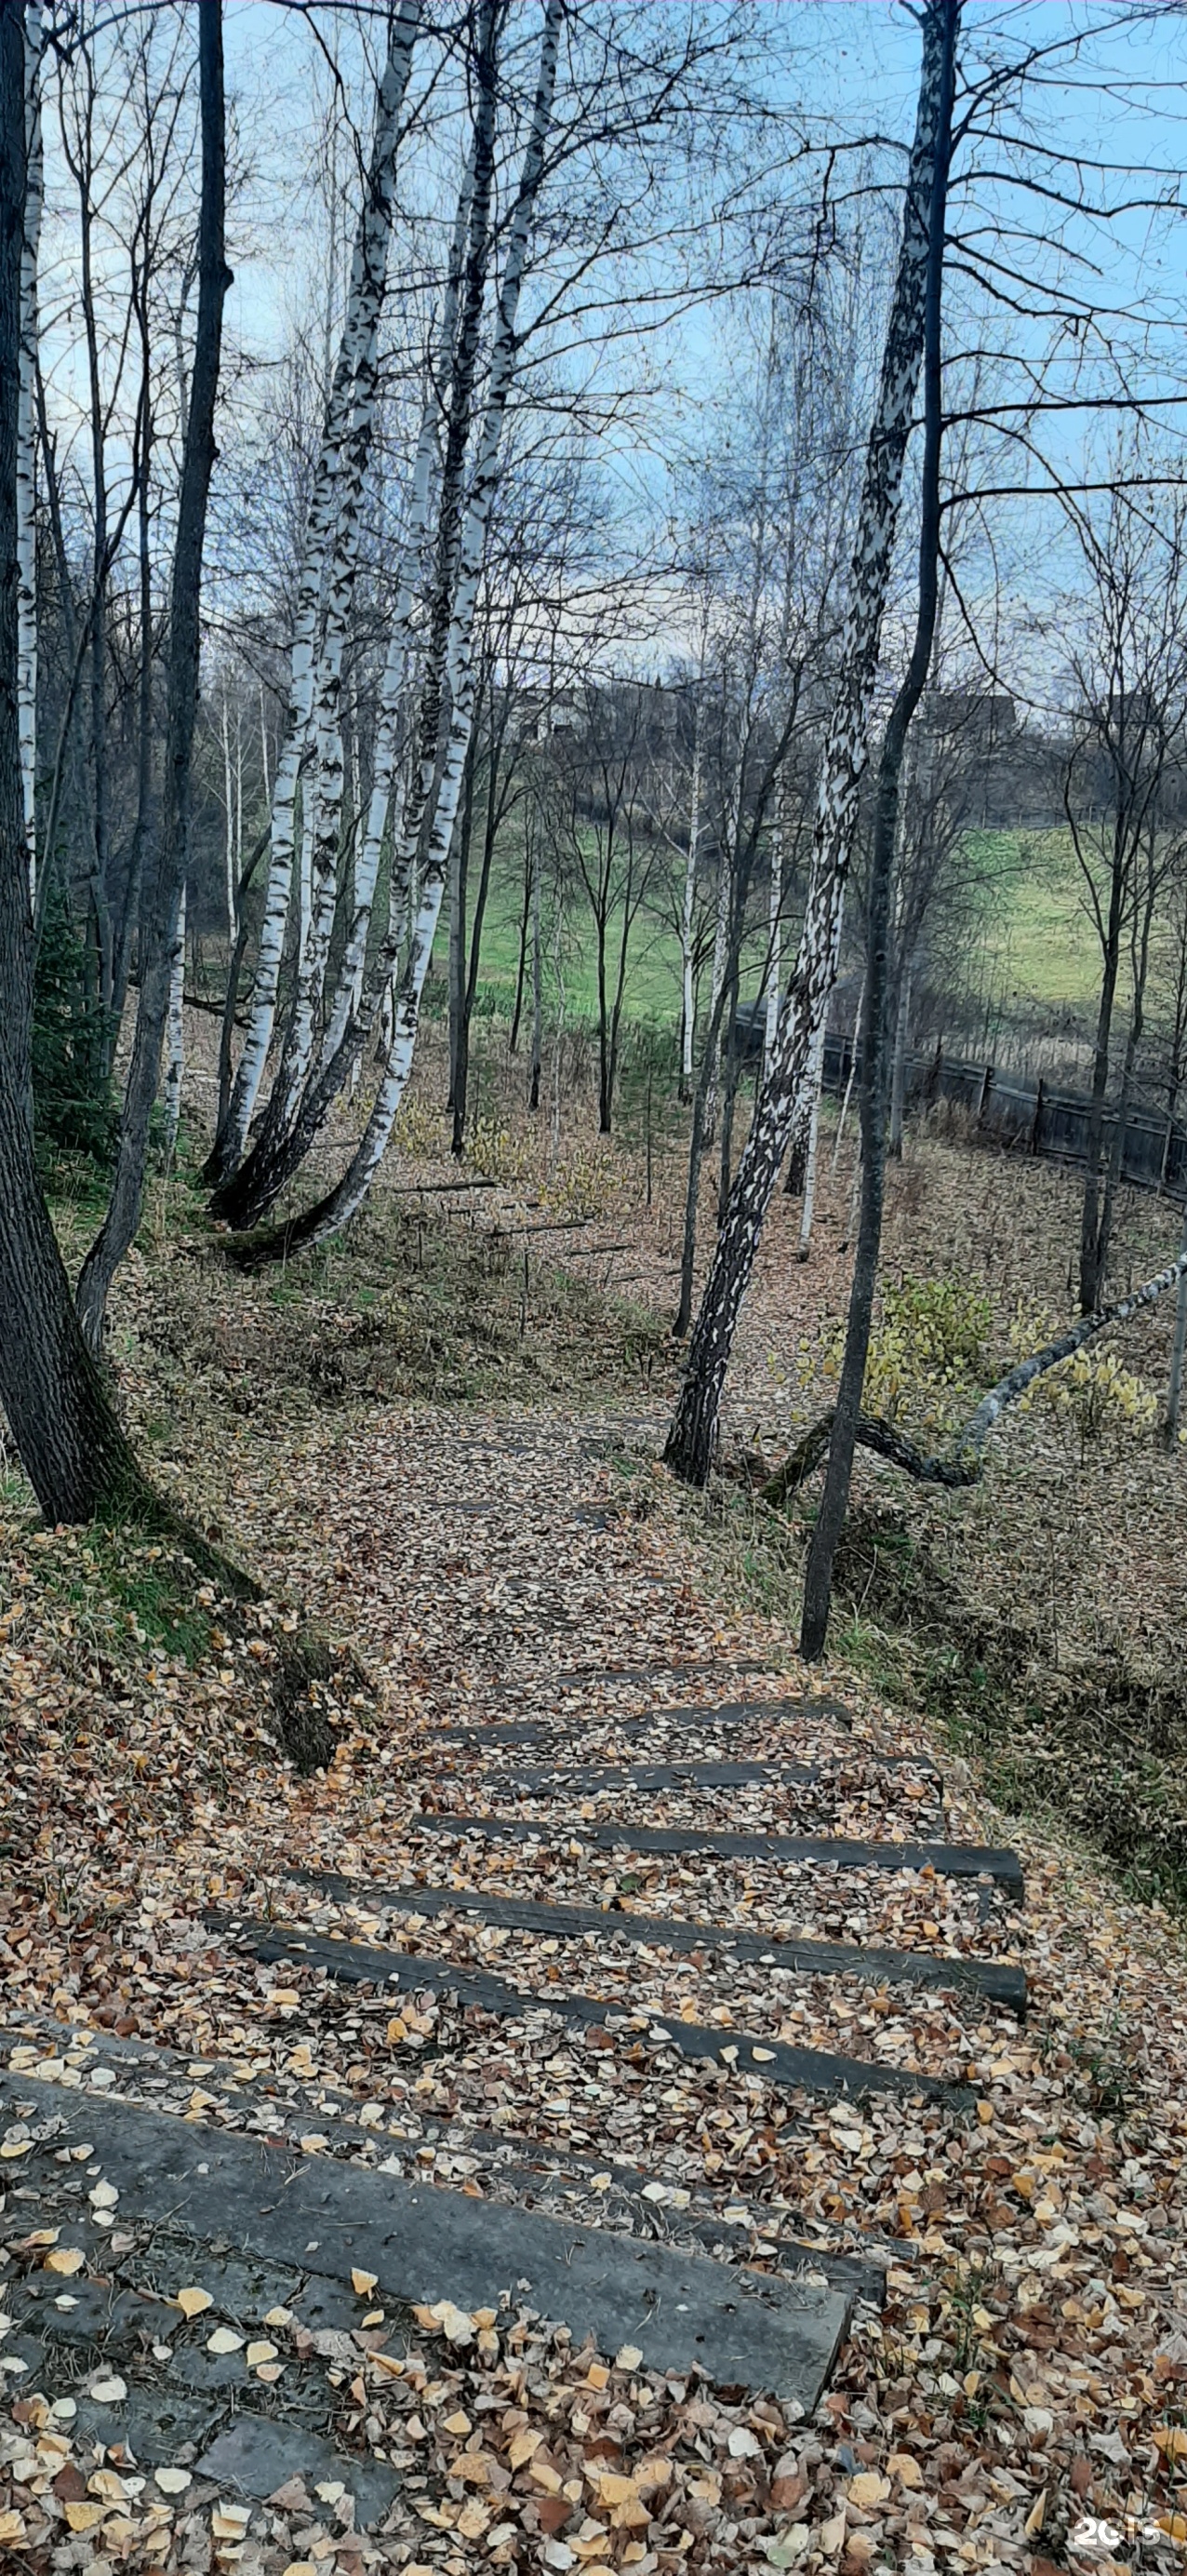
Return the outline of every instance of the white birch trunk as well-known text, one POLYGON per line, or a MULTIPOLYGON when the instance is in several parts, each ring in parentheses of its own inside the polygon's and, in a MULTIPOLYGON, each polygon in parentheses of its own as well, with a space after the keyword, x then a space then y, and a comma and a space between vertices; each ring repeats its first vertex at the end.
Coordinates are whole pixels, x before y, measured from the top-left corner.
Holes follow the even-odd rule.
POLYGON ((182 887, 170 957, 170 979, 166 1039, 166 1068, 164 1090, 164 1158, 166 1171, 171 1167, 176 1149, 184 1072, 184 986, 186 919, 186 888, 182 887))
POLYGON ((918 109, 905 198, 903 232, 860 500, 837 692, 822 757, 804 921, 795 969, 779 1022, 770 1070, 736 1174, 726 1221, 720 1230, 690 1346, 688 1365, 664 1455, 677 1473, 700 1485, 706 1481, 715 1451, 719 1408, 737 1317, 753 1269, 765 1216, 805 1087, 812 1044, 835 980, 844 894, 857 821, 859 788, 866 758, 869 713, 902 484, 903 465, 920 379, 932 194, 944 112, 945 0, 926 0, 918 109))
POLYGON ((457 329, 461 278, 474 189, 475 149, 471 147, 459 196, 440 321, 436 336, 436 371, 430 354, 418 441, 414 460, 408 521, 400 557, 396 605, 380 693, 380 707, 366 827, 355 873, 353 910, 336 987, 318 1057, 317 1076, 321 1076, 337 1054, 351 1017, 360 1008, 368 939, 385 831, 392 822, 392 868, 389 882, 388 940, 395 939, 405 897, 410 859, 403 833, 406 769, 398 767, 402 717, 413 667, 418 578, 427 533, 433 469, 442 414, 434 374, 443 380, 452 358, 457 329))
POLYGON ((26 186, 20 272, 16 493, 17 657, 17 713, 23 813, 29 876, 30 903, 35 907, 37 886, 36 829, 36 732, 38 651, 36 565, 35 466, 36 394, 39 329, 38 306, 38 257, 44 190, 40 81, 43 31, 41 0, 26 0, 23 25, 26 186))
POLYGON ((230 740, 229 717, 226 689, 224 684, 221 711, 221 733, 223 756, 226 821, 225 844, 225 894, 228 940, 233 947, 236 931, 236 879, 234 834, 235 812, 230 740))
POLYGON ((783 884, 785 790, 781 779, 771 840, 768 915, 768 950, 763 1062, 764 1080, 772 1064, 779 1018, 782 953, 781 932, 783 884))
POLYGON ((298 911, 296 961, 298 974, 303 970, 311 917, 313 880, 312 864, 317 788, 316 766, 310 761, 301 784, 301 815, 298 878, 298 911))
POLYGON ((459 546, 457 581, 446 655, 451 707, 448 737, 429 835, 417 914, 395 1004, 392 1042, 367 1127, 346 1175, 302 1231, 302 1241, 316 1245, 341 1229, 363 1205, 389 1141, 413 1061, 423 985, 436 934, 474 715, 475 687, 473 644, 474 616, 497 475, 499 449, 516 356, 515 325, 554 96, 563 0, 547 0, 537 89, 516 206, 510 230, 493 344, 487 398, 471 491, 459 546))
MULTIPOLYGON (((716 1012, 725 977, 732 877, 731 860, 733 843, 732 834, 728 829, 719 854, 715 906, 715 923, 709 998, 710 1021, 716 1012)), ((704 1147, 712 1147, 715 1133, 720 1070, 721 1032, 713 1041, 705 1078, 702 1136, 704 1147)))
POLYGON ((697 867, 699 851, 702 777, 702 706, 699 692, 694 711, 694 738, 689 820, 689 832, 681 922, 682 1007, 682 1044, 681 1089, 683 1098, 691 1097, 694 1070, 695 1000, 693 961, 693 931, 697 867))
POLYGON ((831 1167, 834 1179, 837 1175, 844 1132, 851 1104, 856 1077, 860 1036, 865 995, 865 974, 864 969, 855 1012, 851 1045, 851 1061, 840 1111, 831 1167))
POLYGON ((806 1261, 810 1250, 814 1211, 819 1139, 820 1107, 826 1033, 826 1022, 821 1020, 813 1046, 812 1067, 811 1111, 806 1153, 804 1183, 798 1250, 799 1261, 806 1261))
MULTIPOLYGON (((394 176, 401 117, 422 0, 400 0, 379 92, 371 160, 354 251, 344 324, 306 526, 305 549, 297 593, 284 740, 273 789, 271 856, 252 1010, 216 1160, 220 1178, 230 1173, 241 1160, 271 1041, 293 876, 295 803, 298 777, 309 739, 317 673, 317 643, 328 552, 336 528, 342 526, 344 547, 354 546, 357 509, 351 509, 352 432, 361 373, 373 372, 375 341, 385 288, 394 203, 394 176)), ((308 939, 298 945, 302 966, 308 939)))

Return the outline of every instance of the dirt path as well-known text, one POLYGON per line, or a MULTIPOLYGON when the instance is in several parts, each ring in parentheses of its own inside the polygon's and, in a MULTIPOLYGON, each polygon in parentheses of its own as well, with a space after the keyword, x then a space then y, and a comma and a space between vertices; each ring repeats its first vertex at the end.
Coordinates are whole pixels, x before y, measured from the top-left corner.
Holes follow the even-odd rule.
POLYGON ((378 1712, 339 1692, 339 1754, 328 1776, 279 1775, 263 1755, 246 1678, 278 1642, 269 1612, 198 1679, 171 1668, 101 1729, 103 1685, 52 1681, 35 1625, 9 1639, 20 1848, 6 1866, 2 2341, 11 2412, 0 2436, 0 2540, 14 2567, 469 2568, 706 2571, 1131 2564, 1177 2553, 1187 2301, 1181 2232, 1187 1979, 1162 1924, 1117 1902, 1068 1856, 1010 1836, 944 1751, 837 1670, 807 1679, 777 1623, 723 1610, 701 1545, 653 1462, 660 1415, 392 1409, 241 1483, 242 1542, 346 1629, 381 1692, 378 1712))

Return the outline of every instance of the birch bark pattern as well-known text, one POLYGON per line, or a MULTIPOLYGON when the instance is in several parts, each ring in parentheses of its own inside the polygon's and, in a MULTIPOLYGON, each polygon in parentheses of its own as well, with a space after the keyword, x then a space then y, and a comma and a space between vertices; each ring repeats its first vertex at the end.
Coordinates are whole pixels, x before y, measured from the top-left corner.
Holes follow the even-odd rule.
POLYGON ((36 722, 38 645, 36 575, 35 457, 36 453, 36 397, 39 331, 38 304, 38 258, 44 188, 40 85, 43 30, 41 0, 26 0, 23 18, 23 98, 25 145, 25 188, 21 248, 16 481, 17 703, 23 814, 29 866, 30 901, 36 902, 36 722))
POLYGON ((492 350, 486 406, 458 556, 458 575, 446 655, 451 704, 448 735, 422 876, 419 907, 395 1003, 393 1034, 388 1056, 363 1138, 342 1180, 328 1196, 282 1233, 282 1243, 316 1246, 341 1230, 363 1205, 390 1138, 414 1054, 423 983, 436 932, 473 721, 475 692, 473 649, 474 614, 497 477, 499 448, 516 357, 516 321, 555 90, 563 0, 547 0, 535 102, 509 236, 492 350))
POLYGON ((198 698, 202 567, 210 482, 215 456, 214 419, 220 366, 223 307, 230 276, 225 259, 225 129, 221 0, 199 0, 198 25, 203 174, 199 220, 199 287, 193 372, 185 438, 170 593, 166 731, 161 826, 141 924, 140 990, 115 1171, 107 1212, 79 1276, 76 1303, 87 1347, 96 1358, 101 1350, 107 1293, 140 1222, 151 1114, 157 1095, 171 984, 174 931, 188 867, 193 740, 198 698))
MULTIPOLYGON (((297 1169, 335 1099, 351 1075, 369 1033, 390 992, 402 949, 411 941, 420 896, 416 897, 406 926, 404 905, 412 896, 422 834, 437 781, 449 645, 464 508, 465 467, 492 240, 491 208, 494 178, 496 46, 501 15, 495 0, 482 0, 475 62, 477 97, 471 152, 457 220, 467 250, 457 295, 446 307, 449 409, 442 407, 445 430, 426 641, 408 730, 411 738, 402 776, 397 826, 392 836, 388 927, 369 969, 362 1006, 344 1019, 342 1036, 332 1055, 326 1049, 286 1132, 263 1133, 239 1170, 215 1190, 214 1211, 240 1229, 258 1224, 288 1177, 297 1169)), ((368 925, 362 924, 357 954, 361 973, 368 925)))
MULTIPOLYGON (((398 938, 406 887, 394 855, 403 842, 403 798, 398 793, 392 817, 393 791, 398 790, 401 719, 413 657, 416 589, 428 528, 432 473, 442 409, 430 361, 412 475, 408 521, 399 562, 396 605, 383 674, 367 821, 355 875, 354 906, 337 985, 319 1053, 317 1073, 320 1078, 337 1057, 352 1014, 359 1009, 373 905, 385 832, 392 821, 393 863, 389 884, 388 938, 398 938)), ((436 371, 443 380, 454 356, 462 272, 474 190, 475 154, 472 147, 460 191, 436 347, 436 371)))
POLYGON ((803 928, 770 1068, 739 1166, 690 1344, 688 1364, 665 1450, 666 1463, 685 1481, 703 1486, 712 1466, 723 1386, 739 1312, 752 1272, 767 1211, 804 1083, 812 1039, 835 979, 841 912, 857 819, 859 785, 866 758, 868 720, 902 484, 903 463, 920 379, 932 185, 943 113, 945 0, 928 0, 923 16, 920 92, 904 207, 903 231, 861 492, 838 687, 822 758, 803 928))
POLYGON ((816 1659, 824 1650, 831 1599, 833 1565, 847 1510, 868 1352, 880 1251, 886 1159, 889 966, 892 896, 904 756, 909 728, 926 683, 936 633, 940 542, 940 462, 943 430, 941 325, 946 213, 955 75, 955 50, 962 0, 942 0, 941 110, 938 123, 930 208, 924 332, 924 451, 922 460, 917 618, 910 660, 887 723, 879 769, 868 904, 866 1002, 861 1097, 863 1165, 861 1209, 845 1341, 823 1493, 806 1561, 800 1648, 805 1660, 816 1659))
POLYGON ((810 1094, 810 1120, 806 1151, 803 1198, 797 1256, 800 1262, 807 1261, 810 1251, 814 1212, 819 1143, 820 1110, 827 1023, 822 1017, 813 1043, 810 1094))
POLYGON ((170 983, 168 1009, 166 1069, 164 1091, 164 1160, 166 1171, 171 1167, 174 1157, 179 1126, 184 1067, 184 983, 186 923, 186 889, 182 887, 170 961, 170 983))
POLYGON ((689 830, 681 922, 682 1006, 681 1073, 681 1097, 687 1100, 692 1094, 694 1059, 695 994, 693 964, 693 931, 696 879, 699 850, 702 770, 702 698, 698 689, 694 707, 694 736, 689 818, 689 830))
POLYGON ((360 365, 377 325, 385 288, 394 199, 394 177, 400 122, 420 16, 421 0, 401 0, 379 89, 372 152, 354 250, 344 326, 326 416, 306 526, 304 555, 297 590, 284 737, 273 786, 271 858, 251 1015, 226 1117, 206 1169, 213 1183, 228 1176, 241 1160, 272 1037, 295 858, 295 809, 298 778, 307 747, 316 681, 318 632, 327 557, 337 521, 344 458, 351 431, 360 365))

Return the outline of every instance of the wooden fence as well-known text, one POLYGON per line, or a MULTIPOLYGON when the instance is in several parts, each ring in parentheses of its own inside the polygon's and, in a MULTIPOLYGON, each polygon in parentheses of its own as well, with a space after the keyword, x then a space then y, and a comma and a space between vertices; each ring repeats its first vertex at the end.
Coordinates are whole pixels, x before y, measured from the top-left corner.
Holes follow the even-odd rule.
MULTIPOLYGON (((993 1066, 947 1057, 940 1046, 928 1053, 913 1052, 909 1060, 909 1105, 921 1110, 944 1099, 967 1111, 987 1140, 1013 1152, 1073 1165, 1086 1163, 1091 1104, 1086 1095, 1070 1094, 1024 1075, 997 1072, 993 1066)), ((1187 1129, 1174 1119, 1137 1109, 1130 1111, 1123 1130, 1120 1171, 1125 1182, 1187 1201, 1187 1129)), ((853 1061, 852 1040, 829 1034, 824 1051, 824 1089, 843 1094, 853 1061)), ((1116 1133, 1116 1112, 1106 1112, 1102 1165, 1107 1165, 1116 1133)))

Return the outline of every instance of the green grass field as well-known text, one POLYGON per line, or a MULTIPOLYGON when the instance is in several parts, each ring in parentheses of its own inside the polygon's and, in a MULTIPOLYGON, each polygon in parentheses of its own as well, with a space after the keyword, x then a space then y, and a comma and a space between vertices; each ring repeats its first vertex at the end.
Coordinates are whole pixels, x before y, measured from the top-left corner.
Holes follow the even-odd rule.
MULTIPOLYGON (((1100 956, 1068 832, 1025 834, 1011 831, 970 833, 967 844, 969 865, 983 885, 977 967, 984 988, 1012 1018, 1052 1011, 1083 1011, 1096 997, 1100 956)), ((635 1022, 672 1025, 680 1013, 680 946, 673 926, 661 917, 658 894, 653 908, 642 908, 632 928, 626 984, 626 1015, 635 1022)), ((521 856, 516 841, 497 859, 484 928, 480 980, 500 1013, 513 1008, 518 963, 522 896, 521 856)), ((567 1020, 593 1020, 597 1007, 595 934, 587 908, 573 898, 564 921, 561 960, 567 1020)), ((763 949, 762 934, 755 933, 743 982, 744 995, 758 990, 763 949)), ((555 1009, 555 961, 550 938, 546 971, 546 1009, 551 1020, 555 1009)), ((448 933, 443 922, 433 958, 437 977, 445 977, 448 933)), ((613 924, 610 969, 616 973, 620 920, 613 924)))
POLYGON ((1099 950, 1069 832, 1065 829, 1039 834, 982 831, 968 836, 968 860, 984 881, 983 938, 987 982, 1014 1010, 1076 1008, 1092 1003, 1099 985, 1099 950))

